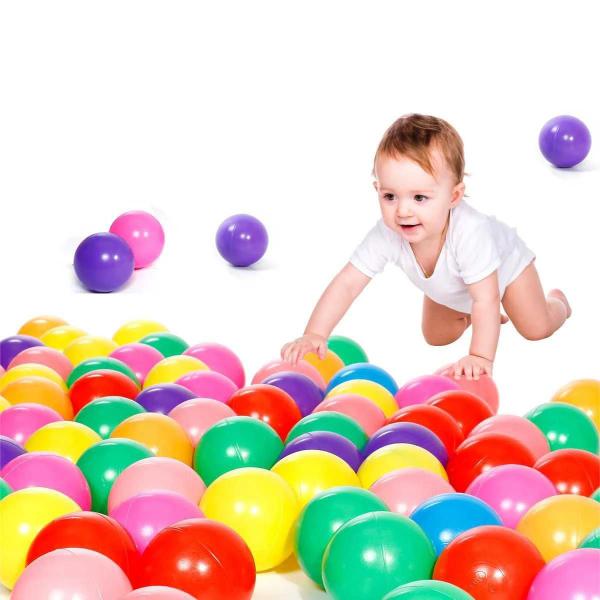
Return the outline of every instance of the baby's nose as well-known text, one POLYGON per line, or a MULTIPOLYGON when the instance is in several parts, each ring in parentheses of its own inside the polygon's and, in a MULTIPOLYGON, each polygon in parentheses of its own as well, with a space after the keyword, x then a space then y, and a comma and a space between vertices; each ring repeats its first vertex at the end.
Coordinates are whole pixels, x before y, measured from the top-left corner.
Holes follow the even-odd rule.
POLYGON ((398 216, 403 217, 408 217, 412 216, 412 211, 409 202, 401 199, 397 204, 397 209, 396 211, 398 216))

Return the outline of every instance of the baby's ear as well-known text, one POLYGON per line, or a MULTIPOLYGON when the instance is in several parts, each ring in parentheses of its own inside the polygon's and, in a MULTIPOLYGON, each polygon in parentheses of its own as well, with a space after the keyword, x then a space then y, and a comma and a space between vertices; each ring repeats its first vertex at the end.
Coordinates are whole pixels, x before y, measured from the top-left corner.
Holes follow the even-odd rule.
POLYGON ((378 191, 378 184, 376 180, 375 179, 372 183, 374 188, 375 188, 376 191, 378 191))
POLYGON ((465 185, 463 182, 459 182, 453 189, 451 205, 454 206, 458 205, 462 199, 464 195, 465 189, 465 185))

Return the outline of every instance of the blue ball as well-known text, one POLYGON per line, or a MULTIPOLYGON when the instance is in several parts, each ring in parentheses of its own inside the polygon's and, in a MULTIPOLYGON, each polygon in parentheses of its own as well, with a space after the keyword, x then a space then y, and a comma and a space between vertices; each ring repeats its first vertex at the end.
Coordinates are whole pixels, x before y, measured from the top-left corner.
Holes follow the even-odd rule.
POLYGON ((399 388, 393 377, 386 371, 380 367, 369 363, 356 363, 347 366, 336 373, 329 383, 326 390, 326 395, 336 386, 347 381, 354 380, 368 380, 377 383, 387 389, 394 396, 399 388))

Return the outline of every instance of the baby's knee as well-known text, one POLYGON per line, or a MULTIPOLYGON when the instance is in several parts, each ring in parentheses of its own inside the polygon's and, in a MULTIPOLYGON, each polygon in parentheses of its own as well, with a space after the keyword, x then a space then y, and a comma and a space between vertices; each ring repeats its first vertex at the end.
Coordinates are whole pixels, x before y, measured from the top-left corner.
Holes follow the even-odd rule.
POLYGON ((423 327, 422 330, 425 341, 432 346, 443 346, 448 345, 459 339, 462 334, 464 329, 453 332, 445 332, 435 331, 429 328, 423 327))
POLYGON ((526 339, 530 341, 537 341, 545 339, 551 336, 553 332, 552 328, 546 323, 541 322, 539 323, 528 323, 527 326, 519 328, 519 333, 526 339))

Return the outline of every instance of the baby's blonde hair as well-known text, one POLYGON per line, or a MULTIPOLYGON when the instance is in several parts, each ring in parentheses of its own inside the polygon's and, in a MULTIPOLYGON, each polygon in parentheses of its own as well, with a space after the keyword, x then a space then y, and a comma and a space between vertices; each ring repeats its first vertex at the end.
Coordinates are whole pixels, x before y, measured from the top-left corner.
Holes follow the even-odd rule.
POLYGON ((380 142, 375 155, 373 172, 375 176, 375 163, 380 156, 385 156, 393 158, 406 157, 416 162, 428 173, 434 177, 434 171, 431 161, 431 150, 433 146, 439 149, 456 179, 456 183, 462 182, 465 175, 465 168, 463 142, 457 131, 445 120, 433 116, 418 114, 407 114, 397 119, 385 132, 380 142))

